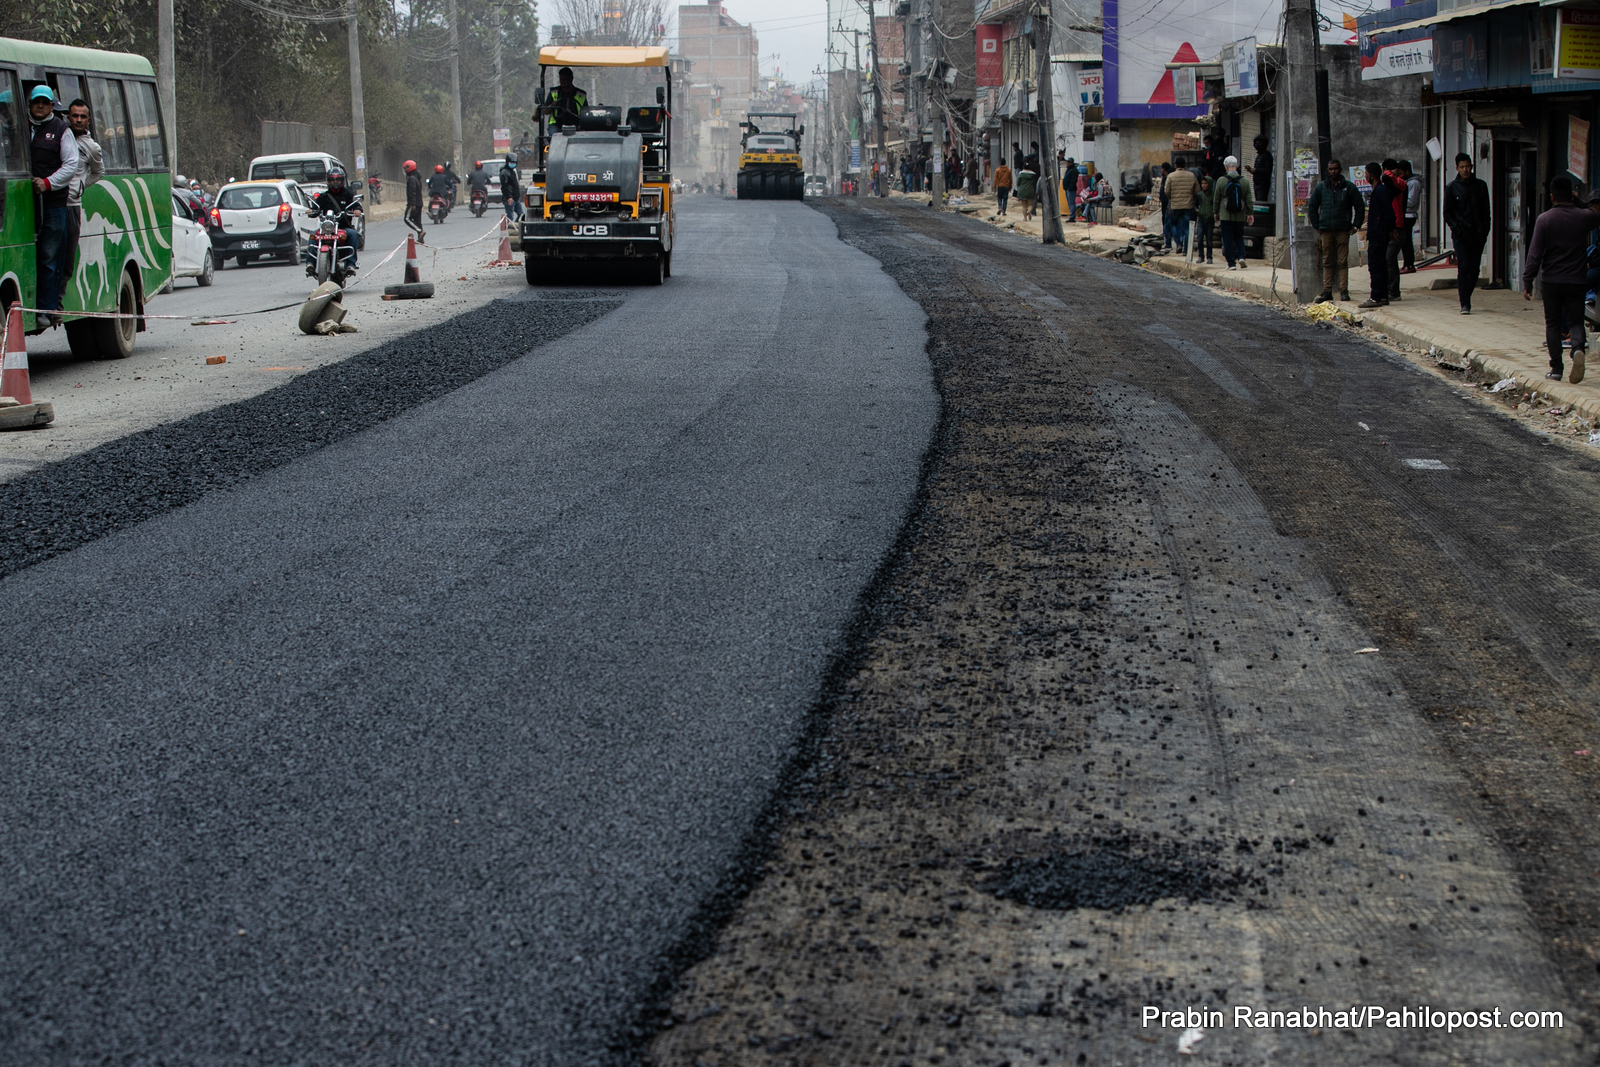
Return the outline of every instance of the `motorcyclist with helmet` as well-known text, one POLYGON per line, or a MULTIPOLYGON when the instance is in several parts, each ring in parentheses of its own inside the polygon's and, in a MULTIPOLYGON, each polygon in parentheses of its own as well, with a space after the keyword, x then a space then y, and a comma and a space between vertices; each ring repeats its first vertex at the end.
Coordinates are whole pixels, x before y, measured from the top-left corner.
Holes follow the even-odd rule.
POLYGON ((484 167, 482 160, 477 160, 475 169, 470 172, 467 178, 470 194, 474 196, 481 193, 487 205, 488 191, 490 177, 484 167))
POLYGON ((350 248, 349 267, 355 269, 357 262, 358 241, 354 227, 355 219, 362 211, 359 198, 349 186, 346 173, 341 166, 335 164, 329 167, 327 174, 327 188, 313 199, 312 204, 320 217, 332 218, 337 226, 344 231, 339 238, 339 245, 350 248))
POLYGON ((443 203, 440 217, 441 221, 448 214, 454 199, 454 189, 450 178, 443 164, 437 164, 434 172, 429 178, 427 184, 430 195, 442 198, 443 203))

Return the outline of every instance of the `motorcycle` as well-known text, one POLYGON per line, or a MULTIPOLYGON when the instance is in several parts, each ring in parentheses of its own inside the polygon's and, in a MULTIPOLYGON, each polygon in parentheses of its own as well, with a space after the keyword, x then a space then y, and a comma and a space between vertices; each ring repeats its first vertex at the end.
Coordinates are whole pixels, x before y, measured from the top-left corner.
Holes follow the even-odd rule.
POLYGON ((374 174, 367 179, 367 184, 369 192, 374 204, 381 204, 381 195, 382 181, 380 175, 374 174))
POLYGON ((314 277, 319 285, 331 280, 342 287, 355 270, 356 234, 350 224, 352 212, 360 203, 359 196, 339 215, 327 215, 322 218, 318 228, 308 239, 305 256, 308 276, 314 277))
POLYGON ((450 197, 442 193, 433 193, 430 199, 429 206, 429 217, 436 224, 441 224, 451 209, 450 197))
POLYGON ((474 216, 479 218, 483 217, 487 207, 487 192, 484 190, 473 190, 471 194, 470 210, 474 216))

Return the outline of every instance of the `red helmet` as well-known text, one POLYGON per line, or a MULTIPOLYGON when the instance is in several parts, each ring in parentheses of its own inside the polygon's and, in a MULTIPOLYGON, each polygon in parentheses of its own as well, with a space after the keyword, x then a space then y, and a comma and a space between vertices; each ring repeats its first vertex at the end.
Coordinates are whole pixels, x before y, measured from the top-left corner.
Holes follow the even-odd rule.
POLYGON ((408 160, 404 161, 403 168, 406 172, 411 172, 416 170, 417 166, 414 160, 408 160))
POLYGON ((445 168, 441 163, 435 167, 435 173, 443 173, 445 168))

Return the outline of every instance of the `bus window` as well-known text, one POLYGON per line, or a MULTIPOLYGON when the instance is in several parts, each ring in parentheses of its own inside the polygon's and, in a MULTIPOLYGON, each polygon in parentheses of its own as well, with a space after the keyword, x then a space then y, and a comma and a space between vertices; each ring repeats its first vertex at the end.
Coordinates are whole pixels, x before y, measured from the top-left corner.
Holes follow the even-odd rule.
POLYGON ((154 86, 150 83, 129 80, 124 83, 127 95, 130 128, 132 135, 136 166, 140 171, 163 170, 167 168, 154 86))
POLYGON ((20 93, 16 72, 8 70, 0 70, 0 165, 6 173, 25 174, 31 170, 25 157, 26 140, 25 135, 26 122, 20 110, 20 93))
POLYGON ((48 76, 56 93, 59 106, 64 109, 75 99, 83 98, 82 80, 78 74, 53 73, 48 76))
POLYGON ((88 83, 92 113, 92 122, 96 137, 102 148, 104 168, 108 171, 131 171, 132 166, 128 137, 128 125, 119 81, 90 76, 88 83))

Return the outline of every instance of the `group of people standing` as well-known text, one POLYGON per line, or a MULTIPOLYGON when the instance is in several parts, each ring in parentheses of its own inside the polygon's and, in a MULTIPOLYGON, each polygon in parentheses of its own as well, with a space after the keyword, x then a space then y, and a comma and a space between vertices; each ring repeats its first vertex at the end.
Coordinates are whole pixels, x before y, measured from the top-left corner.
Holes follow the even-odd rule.
MULTIPOLYGON (((1245 178, 1236 155, 1225 155, 1211 165, 1204 163, 1197 169, 1175 168, 1170 162, 1162 163, 1160 176, 1154 181, 1152 193, 1162 207, 1163 251, 1189 254, 1190 230, 1194 226, 1194 258, 1197 263, 1213 264, 1218 232, 1228 270, 1246 270, 1247 250, 1243 229, 1253 216, 1256 200, 1255 183, 1245 178)), ((1269 162, 1265 172, 1271 174, 1269 162)))
MULTIPOLYGON (((1322 289, 1317 302, 1331 302, 1336 287, 1341 300, 1348 301, 1348 264, 1350 235, 1366 226, 1371 291, 1362 308, 1377 308, 1401 299, 1399 276, 1415 272, 1414 228, 1421 209, 1423 186, 1409 160, 1385 160, 1364 165, 1368 191, 1365 200, 1354 183, 1345 177, 1340 160, 1330 160, 1307 203, 1307 220, 1317 233, 1318 260, 1322 276, 1322 289)), ((1482 235, 1473 239, 1469 227, 1463 231, 1472 261, 1472 277, 1475 281, 1483 244, 1487 237, 1487 191, 1483 195, 1484 218, 1482 235)), ((1461 289, 1462 314, 1470 313, 1471 285, 1461 289)), ((1463 154, 1466 164, 1465 175, 1470 178, 1471 160, 1463 154)), ((1450 190, 1446 192, 1446 216, 1449 220, 1450 190)))

